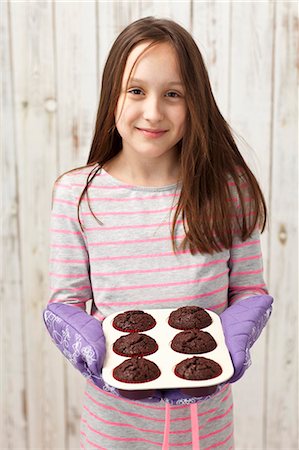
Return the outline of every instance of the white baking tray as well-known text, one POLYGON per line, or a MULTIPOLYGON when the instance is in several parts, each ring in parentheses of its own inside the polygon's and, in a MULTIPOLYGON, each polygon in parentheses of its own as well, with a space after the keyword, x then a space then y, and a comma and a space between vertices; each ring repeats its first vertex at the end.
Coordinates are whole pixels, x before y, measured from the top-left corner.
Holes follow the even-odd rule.
POLYGON ((112 314, 106 317, 103 322, 103 329, 106 340, 106 355, 103 366, 102 375, 104 381, 114 387, 126 390, 161 389, 182 388, 194 388, 214 386, 228 380, 233 375, 234 370, 228 350, 226 346, 221 323, 219 316, 210 310, 206 310, 212 319, 212 324, 202 330, 210 333, 214 338, 218 346, 212 352, 197 354, 185 354, 176 352, 172 350, 170 344, 175 335, 184 330, 173 329, 168 323, 169 314, 176 309, 157 309, 145 310, 144 311, 152 315, 156 321, 156 326, 150 330, 141 332, 150 336, 155 339, 158 345, 158 350, 153 354, 144 357, 156 363, 162 374, 156 379, 148 382, 140 383, 126 383, 116 380, 113 376, 113 369, 128 358, 116 354, 112 348, 115 341, 120 337, 129 334, 115 329, 112 324, 115 317, 126 311, 121 311, 112 314), (173 371, 177 363, 188 358, 192 358, 194 356, 202 356, 213 360, 221 366, 222 372, 219 376, 208 380, 185 380, 176 376, 173 371))

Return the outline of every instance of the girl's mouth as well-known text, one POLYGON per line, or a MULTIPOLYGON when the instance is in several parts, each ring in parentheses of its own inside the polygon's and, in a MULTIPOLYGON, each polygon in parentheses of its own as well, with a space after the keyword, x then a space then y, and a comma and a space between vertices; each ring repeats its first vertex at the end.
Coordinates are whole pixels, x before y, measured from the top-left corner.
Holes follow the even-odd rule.
POLYGON ((145 137, 154 138, 158 138, 165 134, 167 131, 168 130, 163 130, 159 129, 155 130, 156 129, 151 129, 137 128, 137 130, 141 132, 145 137))

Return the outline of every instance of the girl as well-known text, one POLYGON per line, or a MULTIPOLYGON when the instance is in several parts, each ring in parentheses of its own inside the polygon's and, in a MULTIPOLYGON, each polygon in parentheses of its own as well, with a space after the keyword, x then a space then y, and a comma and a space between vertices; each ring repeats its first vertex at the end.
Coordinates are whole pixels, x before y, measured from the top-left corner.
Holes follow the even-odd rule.
POLYGON ((238 380, 250 363, 249 349, 260 334, 270 314, 272 299, 267 293, 263 277, 259 232, 264 229, 266 217, 265 203, 258 183, 241 156, 230 131, 215 102, 202 56, 190 34, 175 22, 147 17, 132 23, 119 35, 111 49, 104 69, 101 94, 94 136, 87 165, 64 174, 56 181, 52 214, 52 237, 50 261, 51 296, 44 314, 45 323, 55 343, 69 360, 88 378, 86 387, 81 425, 81 449, 158 449, 179 448, 192 449, 233 449, 233 407, 230 383, 219 386, 213 394, 205 397, 190 397, 177 390, 163 390, 148 394, 145 390, 139 400, 128 400, 117 390, 103 382, 100 374, 106 352, 101 323, 104 317, 114 312, 131 309, 172 308, 189 305, 196 305, 213 310, 220 315, 227 344, 235 370, 231 382, 238 380), (91 314, 86 313, 86 303, 91 299, 91 314))

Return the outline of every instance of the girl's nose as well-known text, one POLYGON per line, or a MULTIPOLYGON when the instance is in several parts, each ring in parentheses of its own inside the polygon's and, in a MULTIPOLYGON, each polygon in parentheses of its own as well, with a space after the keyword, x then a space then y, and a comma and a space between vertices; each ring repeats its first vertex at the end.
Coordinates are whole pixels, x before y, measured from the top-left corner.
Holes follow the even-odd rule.
POLYGON ((164 117, 163 109, 161 103, 161 101, 155 97, 149 97, 144 103, 144 108, 143 115, 144 119, 150 122, 157 122, 161 121, 164 117))

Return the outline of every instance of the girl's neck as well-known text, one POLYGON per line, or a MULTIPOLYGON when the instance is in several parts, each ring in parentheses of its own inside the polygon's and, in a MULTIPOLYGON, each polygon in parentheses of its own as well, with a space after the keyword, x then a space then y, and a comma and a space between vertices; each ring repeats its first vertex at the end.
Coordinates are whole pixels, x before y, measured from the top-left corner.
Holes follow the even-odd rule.
POLYGON ((122 151, 104 165, 104 170, 110 174, 110 175, 119 180, 132 185, 145 186, 153 186, 158 187, 165 186, 177 183, 179 180, 179 163, 178 158, 170 160, 169 159, 159 160, 154 159, 150 160, 149 159, 143 160, 124 157, 122 151))

